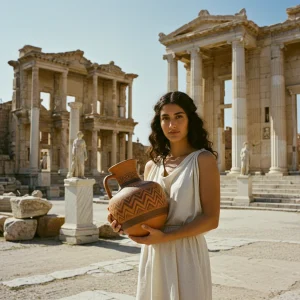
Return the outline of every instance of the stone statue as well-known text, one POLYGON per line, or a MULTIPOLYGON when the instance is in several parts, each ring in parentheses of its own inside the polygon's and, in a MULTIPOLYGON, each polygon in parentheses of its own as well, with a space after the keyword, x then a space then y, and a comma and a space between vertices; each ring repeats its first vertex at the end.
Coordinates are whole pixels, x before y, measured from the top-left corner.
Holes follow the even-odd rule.
POLYGON ((247 142, 244 142, 243 146, 244 146, 241 150, 240 154, 241 160, 241 175, 248 175, 249 173, 250 158, 250 154, 248 144, 247 142))
POLYGON ((42 159, 42 169, 47 169, 47 152, 44 152, 42 159))
POLYGON ((85 178, 84 176, 84 172, 85 162, 87 159, 86 142, 82 139, 83 135, 83 134, 80 130, 77 134, 77 138, 74 140, 72 150, 72 158, 71 171, 69 175, 68 174, 68 178, 72 177, 85 178))

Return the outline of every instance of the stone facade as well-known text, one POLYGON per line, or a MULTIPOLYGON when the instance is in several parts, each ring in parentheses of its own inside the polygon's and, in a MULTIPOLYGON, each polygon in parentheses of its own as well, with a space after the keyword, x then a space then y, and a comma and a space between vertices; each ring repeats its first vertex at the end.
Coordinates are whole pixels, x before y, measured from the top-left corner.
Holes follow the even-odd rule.
MULTIPOLYGON (((95 175, 105 173, 111 165, 128 158, 132 158, 132 134, 137 123, 132 118, 132 88, 134 79, 139 76, 132 73, 126 73, 112 61, 107 64, 101 64, 93 63, 84 57, 84 52, 80 50, 61 53, 44 53, 41 48, 27 45, 19 50, 20 54, 17 60, 7 62, 13 67, 14 73, 12 101, 2 104, 0 108, 0 141, 0 151, 9 156, 13 164, 14 175, 22 180, 22 184, 36 185, 36 179, 41 168, 41 161, 43 154, 47 155, 46 171, 64 176, 67 174, 69 165, 69 122, 70 114, 67 109, 68 96, 74 97, 75 105, 79 104, 78 113, 80 127, 87 145, 88 157, 85 168, 87 175, 95 175), (49 106, 45 106, 41 98, 41 93, 47 93, 49 97, 49 106)), ((0 175, 8 175, 0 169, 0 175)))
POLYGON ((300 93, 300 5, 287 9, 287 18, 285 22, 268 26, 260 27, 247 18, 245 8, 234 15, 222 15, 218 16, 210 15, 207 10, 201 10, 197 18, 167 35, 160 32, 159 41, 167 48, 164 57, 168 63, 168 90, 173 91, 178 89, 178 62, 184 63, 186 70, 187 93, 193 98, 198 108, 198 114, 204 118, 215 149, 219 154, 218 165, 221 172, 227 170, 224 131, 224 109, 232 108, 232 160, 230 168, 230 174, 239 174, 241 165, 240 158, 240 152, 245 141, 249 142, 251 154, 250 172, 261 172, 271 174, 286 174, 290 171, 299 171, 299 162, 297 148, 297 104, 296 95, 300 93), (225 80, 232 80, 232 104, 224 104, 224 84, 225 80))

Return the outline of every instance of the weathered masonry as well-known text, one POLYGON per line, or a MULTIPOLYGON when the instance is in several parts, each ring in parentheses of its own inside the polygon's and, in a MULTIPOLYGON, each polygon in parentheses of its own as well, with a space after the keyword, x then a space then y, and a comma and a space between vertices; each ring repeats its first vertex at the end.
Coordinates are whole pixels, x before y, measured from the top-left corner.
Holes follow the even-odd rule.
POLYGON ((71 99, 75 104, 80 103, 79 115, 80 121, 80 128, 83 132, 89 155, 85 170, 87 174, 96 175, 103 172, 107 172, 108 167, 116 163, 132 156, 132 136, 136 123, 132 116, 132 87, 134 79, 139 76, 131 73, 126 73, 112 61, 108 64, 101 64, 93 63, 84 57, 84 52, 79 50, 61 53, 44 53, 41 48, 27 45, 20 49, 19 59, 7 62, 14 68, 13 96, 11 107, 12 120, 9 126, 9 141, 10 157, 13 164, 13 172, 18 179, 35 176, 41 169, 40 163, 44 156, 48 157, 47 163, 43 162, 43 167, 53 174, 60 174, 65 177, 68 171, 69 143, 69 115, 67 102, 71 99), (48 104, 47 106, 41 95, 48 96, 48 104))
POLYGON ((219 154, 219 170, 225 172, 224 109, 232 108, 232 158, 230 174, 240 174, 240 152, 244 142, 248 141, 251 148, 250 172, 274 174, 285 174, 294 172, 299 170, 299 161, 297 147, 297 94, 300 94, 300 5, 287 9, 287 18, 285 22, 269 26, 260 27, 252 21, 248 20, 245 9, 234 15, 210 15, 207 10, 201 10, 197 18, 168 34, 159 33, 159 40, 167 48, 164 57, 168 64, 168 91, 178 90, 178 62, 182 62, 186 69, 186 92, 193 98, 197 105, 199 113, 204 119, 212 141, 219 154), (225 80, 232 80, 232 104, 224 104, 224 84, 225 80))

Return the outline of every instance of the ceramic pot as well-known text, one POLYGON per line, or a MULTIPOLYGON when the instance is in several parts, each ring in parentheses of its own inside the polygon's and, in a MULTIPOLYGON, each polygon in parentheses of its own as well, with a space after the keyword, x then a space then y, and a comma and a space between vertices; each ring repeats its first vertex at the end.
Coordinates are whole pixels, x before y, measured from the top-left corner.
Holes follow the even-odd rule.
POLYGON ((167 218, 168 210, 168 204, 165 193, 162 188, 158 183, 151 181, 144 181, 138 176, 136 165, 138 160, 131 159, 120 162, 108 169, 112 174, 105 177, 103 183, 109 198, 110 198, 108 210, 112 215, 115 220, 119 223, 126 234, 136 236, 146 236, 149 232, 141 228, 141 224, 146 224, 153 228, 160 229, 163 227, 167 218), (116 179, 121 189, 113 197, 109 188, 108 183, 109 179, 116 179))

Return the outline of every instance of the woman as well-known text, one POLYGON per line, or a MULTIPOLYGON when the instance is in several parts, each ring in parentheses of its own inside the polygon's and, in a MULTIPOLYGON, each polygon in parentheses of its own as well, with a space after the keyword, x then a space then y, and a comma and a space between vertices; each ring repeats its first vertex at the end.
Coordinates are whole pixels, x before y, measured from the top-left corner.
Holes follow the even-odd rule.
MULTIPOLYGON (((212 299, 212 288, 209 258, 206 242, 203 234, 218 227, 220 204, 220 179, 216 161, 216 156, 208 139, 208 133, 203 127, 203 122, 196 112, 196 107, 192 99, 183 92, 170 92, 163 96, 154 107, 155 115, 151 124, 152 132, 149 137, 151 145, 150 156, 151 160, 145 165, 144 179, 158 182, 163 188, 169 200, 169 211, 167 220, 163 230, 158 230, 142 225, 150 234, 145 237, 128 236, 137 243, 143 244, 140 259, 137 295, 138 300, 187 300, 191 299, 208 300, 212 299)), ((121 227, 110 215, 109 219, 114 230, 122 233, 121 227)))

